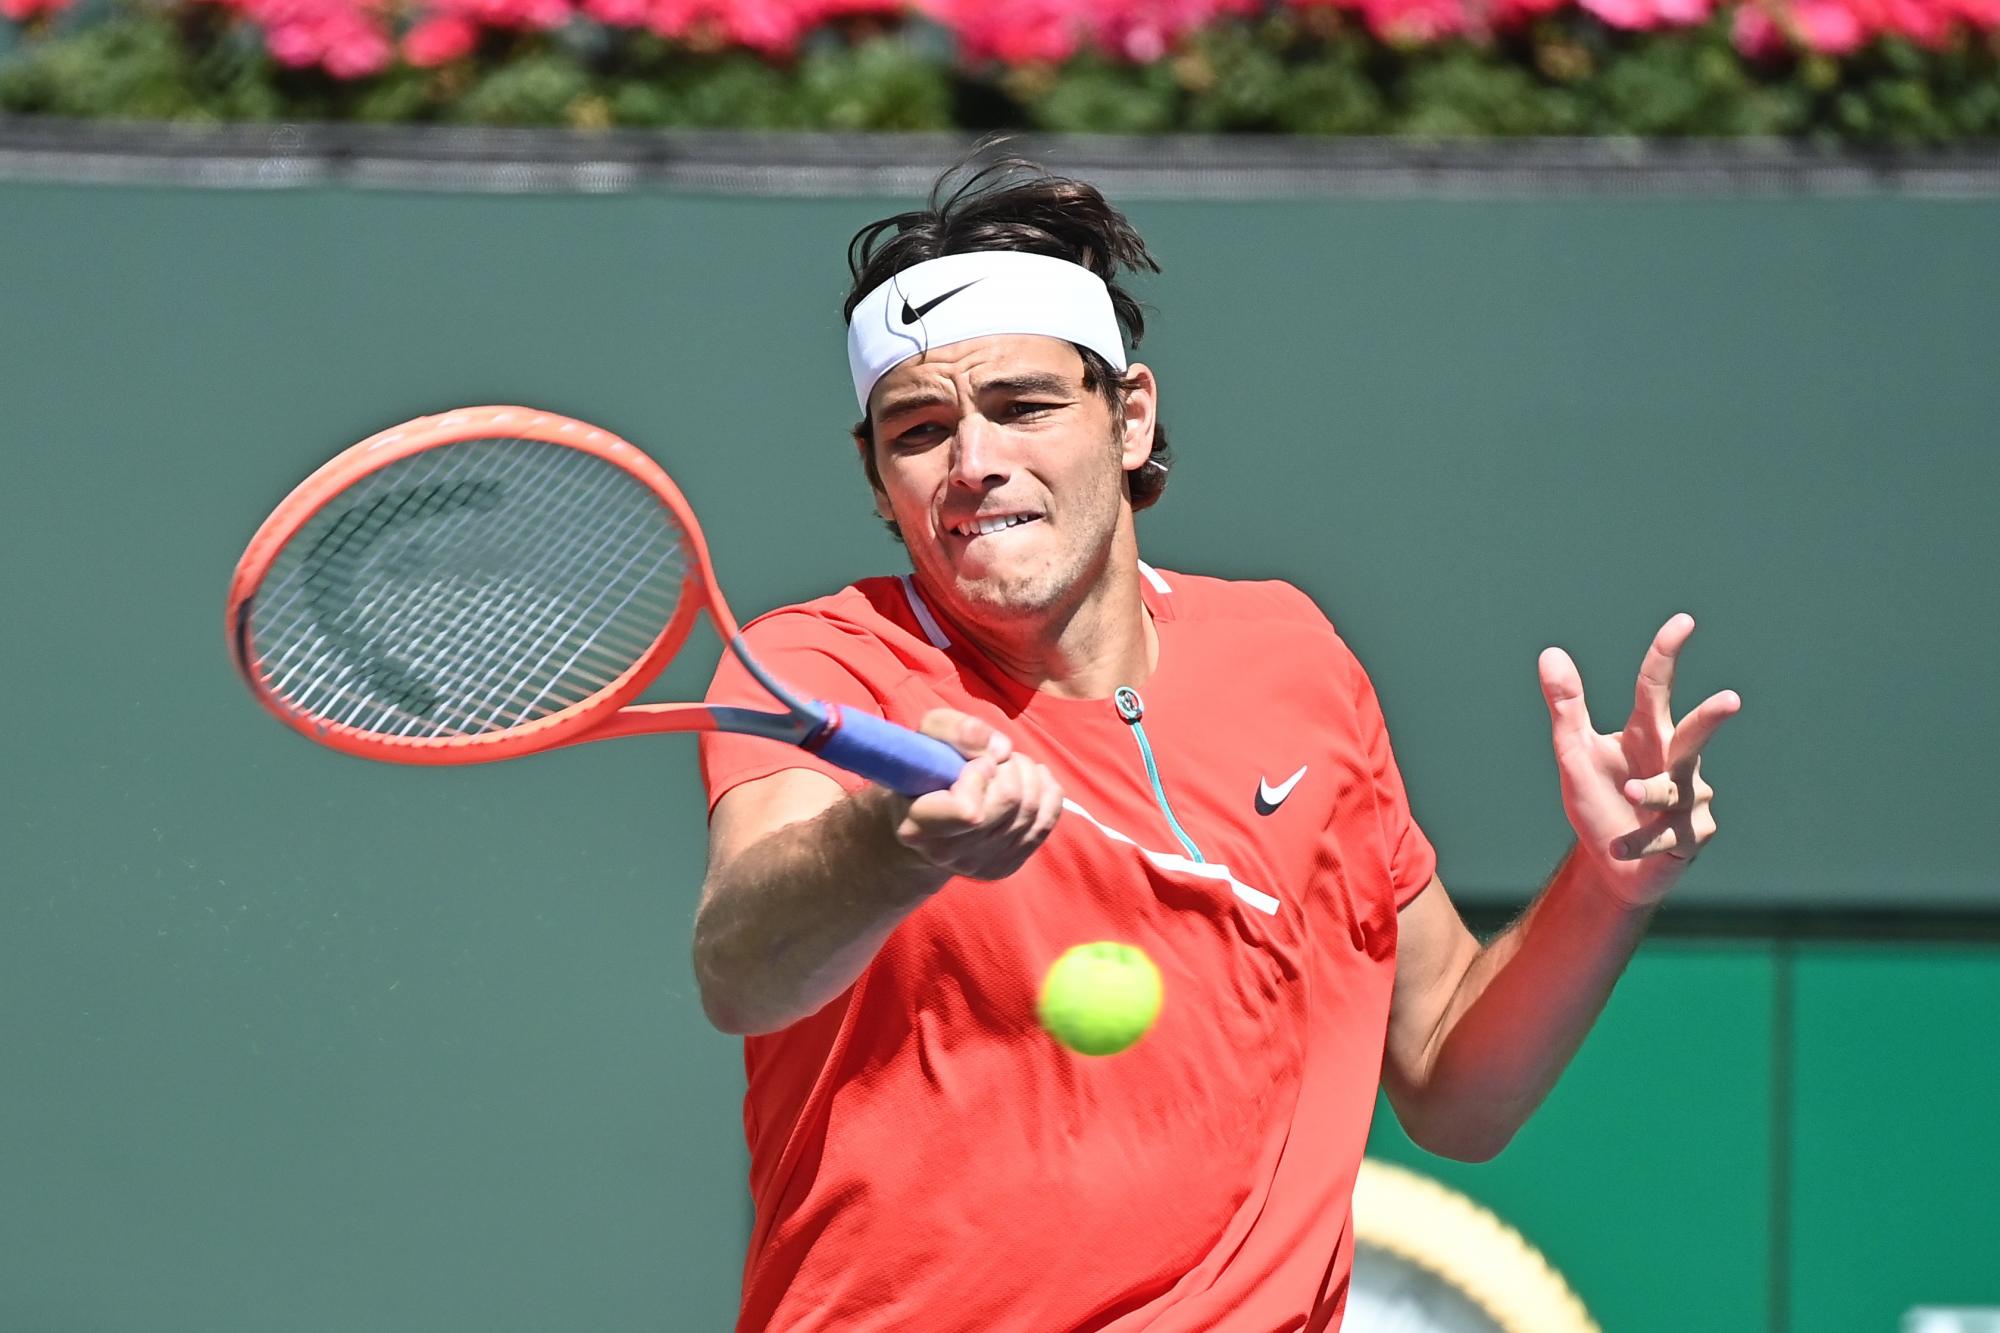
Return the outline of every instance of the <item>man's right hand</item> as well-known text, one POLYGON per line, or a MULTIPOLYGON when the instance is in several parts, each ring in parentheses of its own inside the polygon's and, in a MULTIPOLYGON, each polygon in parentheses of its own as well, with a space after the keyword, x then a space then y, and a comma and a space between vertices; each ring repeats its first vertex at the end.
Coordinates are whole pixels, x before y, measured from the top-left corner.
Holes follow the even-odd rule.
POLYGON ((1062 789, 1045 767, 1014 753, 1010 742, 981 719, 948 709, 928 713, 920 730, 957 748, 971 760, 952 788, 910 800, 872 784, 850 794, 824 772, 792 768, 737 786, 721 796, 710 817, 710 862, 695 920, 693 962, 705 1012, 720 1030, 744 1035, 774 1032, 821 1008, 854 983, 898 923, 955 876, 996 880, 1017 871, 1051 832, 1062 809, 1062 789))
POLYGON ((1052 832, 1062 811, 1063 793, 1059 783, 1046 767, 1014 752, 1011 741, 982 719, 950 709, 934 709, 923 717, 919 731, 952 745, 971 760, 951 788, 912 799, 895 829, 896 839, 928 863, 951 874, 981 880, 999 880, 1017 871, 1052 832))

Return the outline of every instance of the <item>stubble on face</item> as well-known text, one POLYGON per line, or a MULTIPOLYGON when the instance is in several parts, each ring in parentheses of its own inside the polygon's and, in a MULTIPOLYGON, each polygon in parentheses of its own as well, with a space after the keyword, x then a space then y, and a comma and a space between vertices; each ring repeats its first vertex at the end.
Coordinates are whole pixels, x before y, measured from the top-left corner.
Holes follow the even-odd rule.
POLYGON ((950 537, 926 541, 921 548, 932 567, 927 571, 936 586, 952 588, 968 610, 987 622, 1041 621, 1073 611, 1088 595, 1106 569, 1123 493, 1120 442, 1114 430, 1105 434, 1099 466, 1080 472, 1056 495, 1043 490, 1047 529, 1036 536, 1038 548, 1017 558, 1000 556, 989 561, 966 554, 954 562, 943 547, 950 537))
MULTIPOLYGON (((1069 386, 1061 428, 990 432, 981 448, 991 456, 976 487, 951 479, 951 443, 901 459, 878 453, 885 500, 922 582, 949 598, 958 617, 997 630, 1020 630, 1067 620, 1087 599, 1106 569, 1125 497, 1121 431, 1100 394, 1081 386, 1081 360, 1066 346, 1053 356, 1044 339, 1031 339, 1040 347, 973 350, 961 359, 946 353, 926 368, 956 383, 985 384, 1010 374, 1059 372, 1069 386), (992 536, 967 539, 950 528, 972 515, 1027 510, 1041 515, 1036 522, 992 536)), ((886 424, 891 439, 904 433, 904 423, 892 416, 886 424)))

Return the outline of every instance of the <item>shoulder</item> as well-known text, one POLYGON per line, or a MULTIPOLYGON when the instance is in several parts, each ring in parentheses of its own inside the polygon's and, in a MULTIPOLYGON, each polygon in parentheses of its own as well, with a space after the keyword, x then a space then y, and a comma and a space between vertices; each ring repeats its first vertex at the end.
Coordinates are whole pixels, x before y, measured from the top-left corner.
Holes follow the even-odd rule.
POLYGON ((1173 619, 1188 622, 1265 622, 1292 625, 1338 638, 1331 620, 1314 600, 1296 585, 1281 579, 1257 580, 1226 579, 1177 571, 1153 570, 1153 586, 1171 603, 1173 619))
POLYGON ((892 575, 864 579, 823 597, 771 609, 743 625, 744 639, 759 654, 780 650, 817 650, 844 661, 883 660, 907 661, 918 648, 928 646, 901 579, 892 575))
POLYGON ((1282 648, 1284 658, 1313 666, 1313 670, 1324 675, 1328 663, 1335 664, 1337 676, 1348 677, 1360 671, 1360 663, 1325 611, 1308 593, 1285 579, 1238 580, 1155 569, 1153 586, 1170 606, 1171 619, 1199 633, 1226 635, 1246 654, 1259 654, 1282 648))

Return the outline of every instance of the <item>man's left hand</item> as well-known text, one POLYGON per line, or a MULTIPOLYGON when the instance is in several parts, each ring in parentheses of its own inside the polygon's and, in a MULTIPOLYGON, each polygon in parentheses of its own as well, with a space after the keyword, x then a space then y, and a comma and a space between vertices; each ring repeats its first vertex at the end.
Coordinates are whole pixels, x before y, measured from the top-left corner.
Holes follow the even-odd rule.
POLYGON ((1713 694, 1676 725, 1670 707, 1676 659, 1695 629, 1692 615, 1676 614, 1658 631, 1641 665, 1633 710, 1622 731, 1606 735, 1594 731, 1577 668, 1566 652, 1554 646, 1543 651, 1538 662, 1542 689, 1550 711, 1564 807, 1584 851, 1609 891, 1633 906, 1651 906, 1662 899, 1717 828, 1710 806, 1714 791, 1700 776, 1699 754, 1724 721, 1741 709, 1741 697, 1731 690, 1713 694))

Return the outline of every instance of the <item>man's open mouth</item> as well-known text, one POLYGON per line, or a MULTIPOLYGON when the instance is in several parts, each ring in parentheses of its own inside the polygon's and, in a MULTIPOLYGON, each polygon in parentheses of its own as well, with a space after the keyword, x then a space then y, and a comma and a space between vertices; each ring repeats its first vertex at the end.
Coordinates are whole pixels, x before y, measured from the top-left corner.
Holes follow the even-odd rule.
POLYGON ((964 538, 988 535, 1039 520, 1041 516, 1036 514, 1011 514, 975 519, 952 524, 949 529, 952 534, 964 538))

